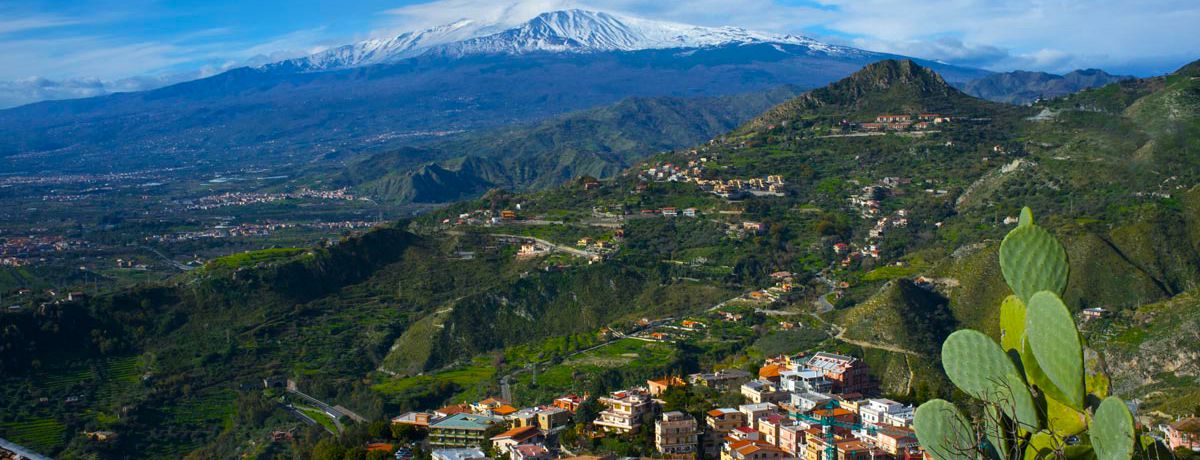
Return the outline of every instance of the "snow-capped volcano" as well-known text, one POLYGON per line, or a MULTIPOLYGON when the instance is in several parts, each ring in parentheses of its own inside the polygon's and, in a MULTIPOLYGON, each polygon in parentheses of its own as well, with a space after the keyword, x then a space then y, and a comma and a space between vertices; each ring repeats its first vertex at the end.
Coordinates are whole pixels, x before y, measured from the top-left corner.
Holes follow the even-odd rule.
POLYGON ((542 51, 557 52, 624 51, 678 48, 699 48, 732 44, 765 43, 791 44, 833 49, 831 46, 803 37, 762 33, 734 27, 706 27, 626 17, 600 12, 581 10, 565 10, 544 13, 519 26, 497 33, 442 46, 444 52, 464 54, 517 54, 542 51))
POLYGON ((707 27, 620 16, 603 12, 573 9, 543 13, 530 20, 511 28, 467 19, 419 31, 407 32, 390 39, 374 39, 332 49, 306 57, 269 65, 294 67, 303 70, 325 70, 391 62, 426 54, 458 57, 483 54, 521 54, 539 52, 567 52, 576 53, 683 48, 701 48, 731 45, 769 43, 804 47, 809 52, 827 54, 853 54, 863 52, 856 49, 826 44, 806 37, 757 32, 735 27, 707 27))

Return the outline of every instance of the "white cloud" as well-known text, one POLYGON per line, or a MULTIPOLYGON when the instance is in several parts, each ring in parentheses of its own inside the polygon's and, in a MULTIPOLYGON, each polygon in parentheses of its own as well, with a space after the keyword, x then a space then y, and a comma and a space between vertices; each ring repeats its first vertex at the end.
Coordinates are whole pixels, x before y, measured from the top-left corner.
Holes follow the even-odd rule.
POLYGON ((857 37, 858 41, 888 51, 928 52, 927 58, 954 60, 957 53, 969 50, 1000 50, 993 61, 980 61, 970 52, 965 63, 1003 70, 1017 68, 1058 71, 1081 67, 1104 67, 1186 55, 1200 56, 1200 2, 1189 0, 1122 1, 1114 0, 1022 0, 999 2, 980 0, 931 0, 903 3, 885 0, 821 0, 839 9, 838 17, 824 27, 857 37), (962 46, 947 46, 955 42, 962 46))
POLYGON ((6 81, 0 81, 0 109, 17 106, 44 100, 71 99, 106 95, 117 92, 129 92, 153 89, 176 83, 203 77, 205 72, 201 70, 194 72, 157 76, 141 76, 108 81, 95 78, 75 78, 55 80, 40 77, 6 81))
MULTIPOLYGON (((1193 0, 1015 0, 1000 2, 989 0, 714 0, 670 1, 652 0, 435 0, 380 11, 372 31, 362 31, 356 38, 384 35, 470 18, 507 25, 517 24, 547 10, 585 8, 662 20, 705 25, 733 25, 762 31, 797 33, 863 48, 997 70, 1019 69, 1061 71, 1094 66, 1113 71, 1144 74, 1167 72, 1200 54, 1200 2, 1193 0)), ((0 104, 21 88, 41 97, 150 87, 185 76, 206 76, 240 65, 254 65, 309 54, 354 40, 324 27, 312 27, 249 42, 234 30, 219 25, 146 40, 121 35, 120 21, 137 20, 138 11, 105 11, 76 17, 13 11, 0 8, 0 81, 0 104)))
POLYGON ((755 30, 779 32, 798 32, 802 26, 816 24, 831 18, 832 11, 810 6, 794 6, 784 5, 775 0, 695 0, 684 2, 644 0, 439 0, 426 3, 420 3, 387 10, 378 33, 387 34, 444 24, 464 18, 468 18, 505 25, 516 25, 546 11, 574 8, 589 9, 683 23, 714 26, 733 25, 755 30))
POLYGON ((82 23, 79 19, 68 18, 50 15, 36 15, 34 16, 20 17, 0 18, 0 35, 9 34, 34 30, 67 26, 82 23))
POLYGON ((1166 70, 1186 56, 1200 56, 1200 3, 1193 0, 1015 0, 1000 2, 989 0, 814 0, 808 3, 779 0, 696 0, 685 2, 653 0, 440 0, 387 10, 377 35, 446 23, 466 17, 512 25, 543 11, 566 8, 587 8, 700 25, 732 25, 765 31, 799 33, 869 49, 999 70, 1019 69, 1063 71, 1081 67, 1143 67, 1142 73, 1166 70))

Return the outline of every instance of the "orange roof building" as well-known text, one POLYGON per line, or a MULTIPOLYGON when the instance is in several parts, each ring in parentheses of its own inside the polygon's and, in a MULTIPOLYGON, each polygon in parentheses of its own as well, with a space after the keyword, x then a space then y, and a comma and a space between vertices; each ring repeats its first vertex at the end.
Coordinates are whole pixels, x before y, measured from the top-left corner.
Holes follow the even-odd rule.
POLYGON ((746 439, 728 443, 722 451, 720 456, 724 460, 775 460, 791 457, 786 452, 771 444, 766 442, 757 440, 746 439))
POLYGON ((508 404, 504 404, 491 410, 493 414, 499 416, 506 416, 518 412, 518 409, 508 404))
POLYGON ((501 453, 506 454, 514 447, 523 444, 540 442, 543 438, 542 432, 535 426, 526 426, 511 429, 491 438, 490 439, 494 447, 501 453))
POLYGON ((435 413, 441 417, 445 417, 461 413, 471 413, 471 407, 466 404, 455 404, 453 405, 449 405, 442 408, 436 410, 435 413))
POLYGON ((670 376, 659 379, 647 380, 647 384, 650 395, 653 397, 659 396, 669 388, 672 387, 682 387, 686 385, 686 382, 678 376, 670 376))
POLYGON ((378 451, 390 453, 394 450, 394 445, 387 443, 372 443, 366 445, 367 451, 371 452, 378 451))
POLYGON ((769 364, 760 368, 758 375, 759 374, 760 379, 769 380, 778 383, 780 378, 780 372, 785 369, 780 364, 769 364))

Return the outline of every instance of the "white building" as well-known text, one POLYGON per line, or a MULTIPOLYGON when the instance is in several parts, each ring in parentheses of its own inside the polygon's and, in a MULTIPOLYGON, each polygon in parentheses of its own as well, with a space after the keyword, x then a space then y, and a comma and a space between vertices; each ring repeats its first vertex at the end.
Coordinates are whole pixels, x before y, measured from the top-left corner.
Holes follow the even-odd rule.
POLYGON ((746 419, 746 426, 753 427, 757 427, 758 423, 760 419, 770 415, 779 413, 778 406, 772 403, 757 403, 755 404, 747 404, 739 406, 738 410, 744 414, 746 419))
POLYGON ((803 392, 801 393, 795 393, 791 394, 790 403, 794 410, 804 412, 809 411, 832 400, 832 396, 828 394, 812 392, 803 392))
POLYGON ((813 392, 822 393, 831 391, 833 386, 833 382, 826 378, 822 372, 805 369, 807 370, 789 371, 780 372, 780 387, 787 392, 794 393, 813 392))
POLYGON ((435 449, 431 454, 432 460, 478 460, 487 459, 487 456, 478 448, 456 448, 452 449, 435 449))
POLYGON ((869 425, 880 425, 907 426, 911 425, 914 412, 914 407, 909 405, 905 405, 889 399, 870 399, 867 404, 859 407, 859 414, 864 424, 869 425))

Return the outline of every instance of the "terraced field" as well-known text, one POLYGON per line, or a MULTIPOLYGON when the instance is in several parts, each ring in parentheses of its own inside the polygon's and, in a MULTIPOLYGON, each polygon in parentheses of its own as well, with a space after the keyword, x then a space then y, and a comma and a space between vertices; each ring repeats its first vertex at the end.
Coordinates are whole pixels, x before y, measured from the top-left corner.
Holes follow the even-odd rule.
POLYGON ((96 394, 96 398, 101 407, 109 407, 122 392, 129 391, 131 387, 138 384, 139 368, 139 362, 137 356, 111 358, 106 361, 102 369, 102 379, 96 394))
POLYGON ((89 369, 85 367, 83 368, 68 368, 58 372, 48 372, 36 377, 40 383, 40 387, 47 393, 56 393, 64 391, 73 386, 95 378, 94 373, 89 369))
POLYGON ((66 428, 63 424, 51 418, 41 418, 28 421, 0 423, 0 436, 40 453, 51 452, 60 447, 65 441, 66 428))

